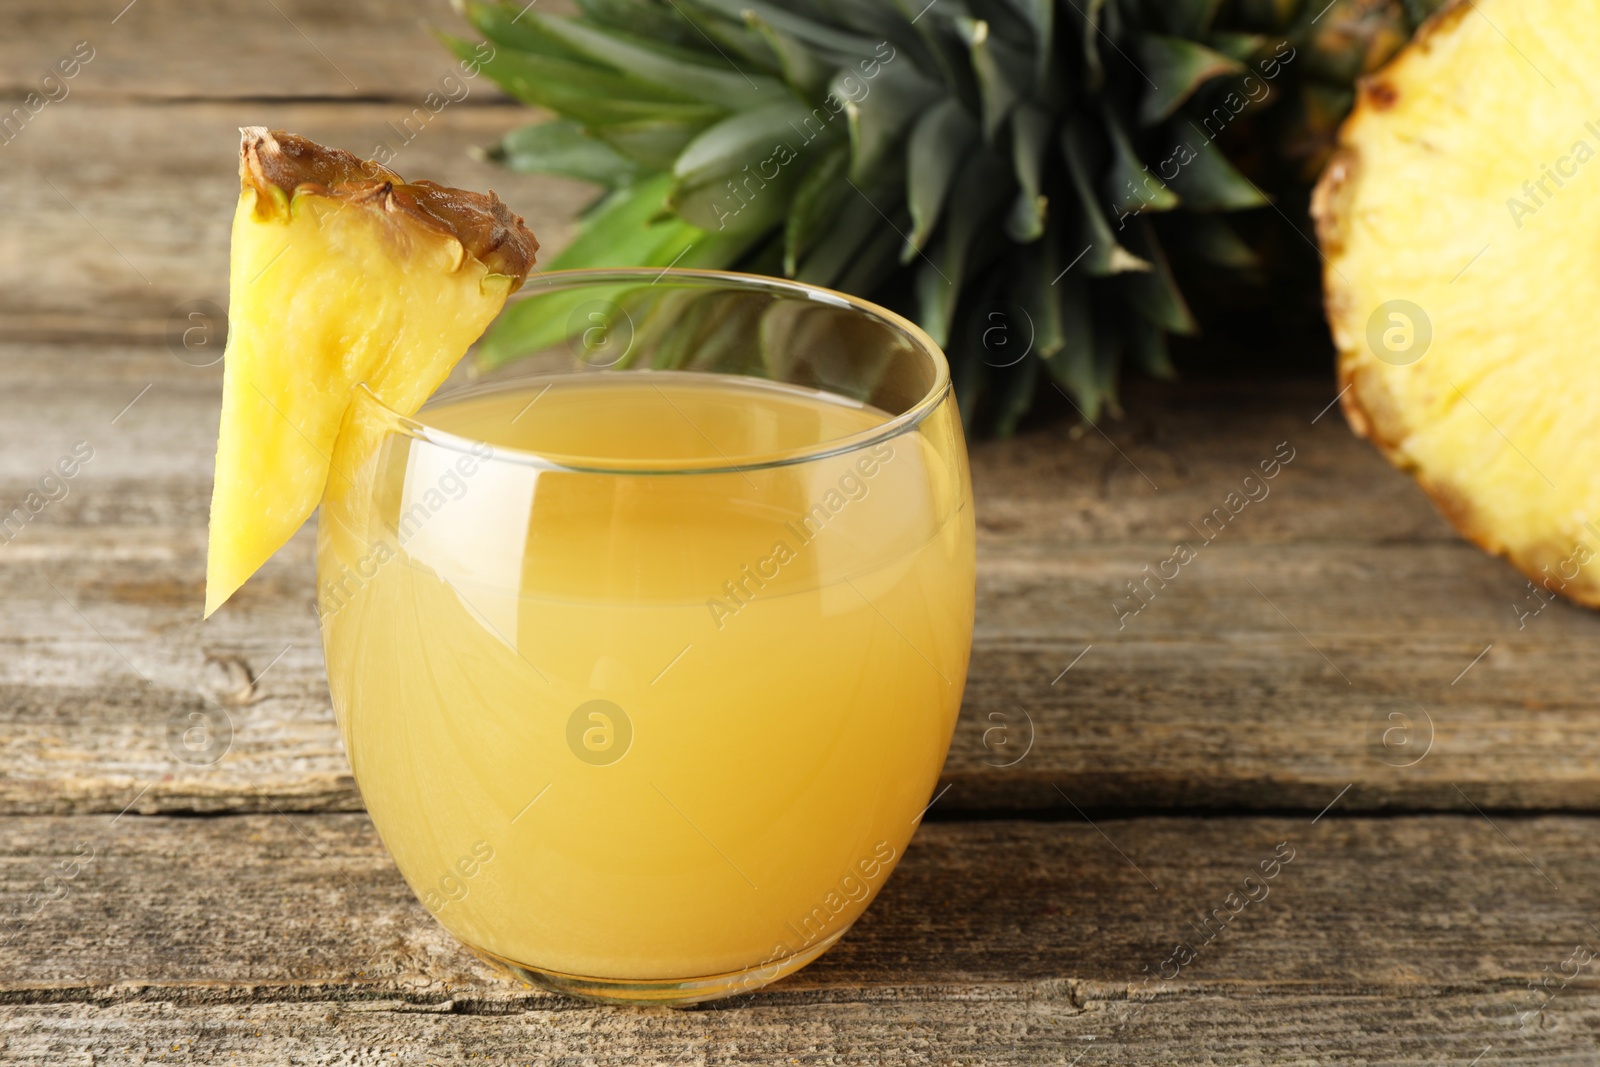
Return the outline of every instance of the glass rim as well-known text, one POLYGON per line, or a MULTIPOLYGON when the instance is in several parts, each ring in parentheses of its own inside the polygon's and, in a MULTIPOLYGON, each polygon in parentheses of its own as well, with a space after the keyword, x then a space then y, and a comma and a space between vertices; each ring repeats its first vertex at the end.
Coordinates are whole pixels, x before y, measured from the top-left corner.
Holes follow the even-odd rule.
MULTIPOLYGON (((951 390, 949 364, 941 347, 919 326, 899 314, 863 298, 802 282, 763 275, 720 270, 633 267, 535 271, 521 289, 509 296, 506 304, 538 294, 545 286, 566 287, 644 282, 651 285, 665 278, 803 299, 854 311, 879 320, 904 335, 921 355, 933 363, 933 380, 917 401, 901 413, 874 427, 742 463, 725 460, 700 462, 600 459, 595 457, 548 453, 497 445, 447 431, 428 424, 425 411, 407 417, 380 399, 365 382, 357 383, 358 399, 376 406, 394 426, 396 432, 449 450, 545 470, 608 475, 731 474, 799 464, 851 453, 880 444, 915 429, 944 402, 951 390)), ((617 373, 643 374, 672 372, 645 368, 617 373)), ((750 376, 728 375, 756 382, 773 381, 750 376)))

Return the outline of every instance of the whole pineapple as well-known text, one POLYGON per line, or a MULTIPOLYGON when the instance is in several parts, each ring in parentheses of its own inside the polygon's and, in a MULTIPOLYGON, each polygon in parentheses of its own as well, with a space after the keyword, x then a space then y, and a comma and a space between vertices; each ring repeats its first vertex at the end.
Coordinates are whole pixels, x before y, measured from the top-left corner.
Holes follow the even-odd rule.
MULTIPOLYGON (((1251 271, 1257 256, 1223 214, 1267 205, 1278 175, 1314 175, 1351 100, 1351 82, 1402 45, 1431 3, 1393 0, 758 0, 578 0, 578 17, 551 17, 517 4, 466 0, 462 12, 495 49, 481 68, 511 94, 560 117, 513 133, 492 153, 511 167, 595 180, 607 190, 552 268, 635 265, 726 268, 781 275, 874 298, 910 316, 948 350, 962 409, 1007 433, 1027 410, 1044 374, 1087 420, 1115 409, 1119 367, 1128 359, 1153 375, 1171 373, 1166 336, 1197 329, 1167 255, 1205 271, 1251 271), (1251 158, 1252 181, 1219 143, 1283 146, 1251 158)), ((506 316, 482 352, 491 362, 561 333, 564 310, 531 299, 506 316)), ((481 59, 482 44, 448 38, 462 58, 481 59)))

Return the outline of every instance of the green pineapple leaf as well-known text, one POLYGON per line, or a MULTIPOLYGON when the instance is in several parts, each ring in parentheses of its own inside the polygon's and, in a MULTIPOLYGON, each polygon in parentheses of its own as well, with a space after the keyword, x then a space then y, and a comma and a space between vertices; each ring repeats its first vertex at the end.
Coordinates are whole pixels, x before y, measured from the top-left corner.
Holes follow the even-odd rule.
POLYGON ((1130 136, 1115 115, 1108 110, 1102 115, 1111 146, 1111 160, 1105 175, 1105 198, 1120 215, 1149 211, 1171 211, 1180 205, 1180 199, 1142 160, 1133 146, 1130 136))
POLYGON ((851 145, 850 180, 862 186, 880 181, 904 165, 902 152, 911 122, 942 97, 939 87, 905 62, 884 65, 865 93, 850 88, 860 84, 853 73, 843 72, 835 77, 831 90, 832 96, 843 101, 851 145))
POLYGON ((678 158, 673 171, 674 185, 666 203, 683 219, 706 230, 762 230, 784 219, 792 193, 802 174, 802 167, 795 165, 806 146, 792 147, 801 123, 810 113, 804 105, 792 99, 734 114, 704 131, 686 146, 678 158))
POLYGON ((957 304, 961 294, 969 253, 982 228, 990 224, 1011 195, 1014 188, 1009 170, 996 156, 985 151, 967 155, 953 191, 950 215, 932 255, 923 259, 916 277, 920 324, 938 344, 945 345, 950 339, 957 304))
POLYGON ((900 243, 897 235, 883 229, 881 217, 866 195, 845 183, 849 195, 843 197, 839 212, 831 225, 819 232, 814 244, 799 262, 795 278, 799 281, 828 287, 847 288, 839 279, 854 262, 859 262, 858 251, 874 236, 888 232, 895 240, 895 248, 900 243))
POLYGON ((1147 126, 1170 116, 1206 82, 1221 75, 1246 73, 1246 68, 1237 60, 1194 41, 1148 33, 1141 39, 1139 51, 1140 63, 1157 87, 1145 96, 1139 116, 1147 126))
POLYGON ((1092 275, 1103 276, 1129 271, 1150 270, 1150 264, 1127 250, 1119 242, 1098 206, 1102 202, 1096 193, 1090 179, 1092 168, 1090 151, 1087 144, 1087 135, 1080 125, 1070 125, 1062 134, 1062 152, 1072 184, 1080 203, 1081 236, 1085 241, 1083 268, 1092 275))
POLYGON ((982 127, 985 139, 991 141, 1028 87, 1017 85, 1017 78, 1027 69, 1024 64, 1019 72, 1018 52, 992 36, 989 23, 981 20, 959 19, 957 24, 970 49, 972 66, 977 76, 982 112, 982 127))
POLYGON ((701 6, 731 19, 744 20, 746 11, 752 13, 762 21, 806 43, 827 60, 840 65, 859 58, 867 58, 875 54, 880 42, 872 37, 840 29, 796 13, 768 0, 699 0, 701 6))
MULTIPOLYGON (((1315 272, 1284 269, 1284 255, 1310 256, 1302 241, 1263 235, 1275 216, 1236 226, 1225 217, 1282 202, 1285 214, 1304 210, 1298 186, 1315 176, 1353 99, 1352 79, 1387 59, 1441 0, 1001 0, 574 0, 580 15, 552 15, 514 0, 459 0, 466 21, 495 47, 486 61, 471 42, 441 34, 445 44, 520 101, 555 112, 555 120, 511 131, 486 154, 509 167, 590 180, 608 191, 580 221, 576 238, 549 266, 702 266, 784 275, 875 299, 921 322, 947 349, 963 417, 1009 433, 1041 392, 1060 393, 1087 420, 1115 414, 1121 361, 1151 375, 1172 373, 1167 335, 1199 328, 1179 282, 1219 274, 1229 283, 1315 272), (985 348, 997 321, 1034 346, 1015 366, 985 348)), ((484 359, 498 359, 570 336, 574 309, 559 292, 538 293, 539 274, 482 345, 484 359)), ((668 316, 708 314, 694 301, 636 285, 619 297, 663 337, 668 316)), ((667 345, 637 358, 690 367, 699 355, 667 345)), ((718 344, 712 315, 702 341, 718 344)))
POLYGON ((590 61, 636 79, 717 107, 726 107, 730 101, 739 101, 741 105, 756 106, 793 99, 783 83, 760 74, 737 71, 705 59, 703 54, 641 39, 614 28, 602 30, 574 20, 529 13, 524 17, 550 36, 590 61))
POLYGON ((647 171, 670 171, 687 145, 720 116, 697 116, 684 119, 640 119, 591 125, 586 129, 589 134, 608 145, 647 171))
POLYGON ((804 99, 820 98, 826 91, 833 69, 802 42, 791 34, 772 25, 751 11, 746 11, 745 20, 766 41, 776 58, 785 81, 796 89, 804 99))
POLYGON ((1270 202, 1258 187, 1228 161, 1220 148, 1196 127, 1191 127, 1188 137, 1180 142, 1185 149, 1174 158, 1180 163, 1177 172, 1168 182, 1185 205, 1195 211, 1233 211, 1265 206, 1270 202))
POLYGON ((522 10, 510 3, 481 0, 466 0, 463 10, 468 22, 491 43, 520 51, 577 62, 589 62, 582 53, 543 31, 535 22, 523 22, 522 10))
POLYGON ((630 184, 641 176, 642 167, 604 142, 591 136, 577 123, 560 119, 521 128, 510 133, 487 153, 488 158, 518 172, 549 174, 593 182, 610 189, 630 184))
POLYGON ((785 224, 784 239, 784 274, 791 278, 797 275, 800 261, 811 252, 820 238, 837 219, 842 201, 853 193, 845 179, 849 158, 848 146, 840 141, 828 147, 803 176, 797 189, 785 224))
POLYGON ((514 97, 590 125, 669 116, 680 120, 710 121, 724 113, 724 109, 695 100, 690 96, 621 75, 578 61, 502 48, 487 60, 477 60, 471 42, 446 36, 445 41, 462 60, 478 62, 482 71, 514 97))
POLYGON ((1044 192, 1051 128, 1049 117, 1043 110, 1030 103, 1024 103, 1014 112, 1012 124, 1012 166, 1021 187, 1005 220, 1005 233, 1015 242, 1025 245, 1038 239, 1044 233, 1049 199, 1044 192))
POLYGON ((926 111, 912 127, 908 149, 907 196, 912 222, 912 229, 900 261, 909 262, 927 243, 936 225, 958 170, 979 140, 979 125, 956 100, 945 99, 926 111))

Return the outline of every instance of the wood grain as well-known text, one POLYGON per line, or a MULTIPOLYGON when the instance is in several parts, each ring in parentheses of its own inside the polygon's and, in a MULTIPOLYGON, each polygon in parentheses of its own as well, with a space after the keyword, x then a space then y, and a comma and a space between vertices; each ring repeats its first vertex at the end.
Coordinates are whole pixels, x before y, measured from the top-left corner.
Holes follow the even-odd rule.
MULTIPOLYGON (((1135 389, 1128 422, 1074 440, 1063 428, 973 446, 980 534, 979 610, 973 669, 936 813, 1011 810, 1119 811, 1176 808, 1317 810, 1348 784, 1343 804, 1359 809, 1470 810, 1469 802, 1502 809, 1589 809, 1600 803, 1600 742, 1591 726, 1600 618, 1561 603, 1518 625, 1512 606, 1527 594, 1520 577, 1449 535, 1414 488, 1329 419, 1310 426, 1325 387, 1295 383, 1247 389, 1192 385, 1135 389), (1187 522, 1227 495, 1251 457, 1268 455, 1299 426, 1295 455, 1265 500, 1250 506, 1120 630, 1112 602, 1145 565, 1166 558, 1187 522), (1132 463, 1157 477, 1158 489, 1116 472, 1132 463), (1163 427, 1159 439, 1144 438, 1138 424, 1163 427)), ((68 491, 0 550, 0 591, 13 609, 0 619, 0 718, 9 739, 0 769, 0 812, 118 811, 142 788, 137 811, 356 810, 360 804, 334 729, 311 602, 311 529, 304 530, 210 623, 199 623, 206 517, 221 368, 188 366, 160 346, 0 344, 0 418, 14 444, 0 453, 0 502, 19 502, 53 462, 81 439, 96 450, 68 491), (224 706, 234 733, 227 755, 213 766, 189 766, 174 757, 169 732, 212 704, 224 706), (262 676, 246 704, 235 701, 241 671, 262 676)))
POLYGON ((1593 1062, 1594 1032, 1600 1028, 1600 1002, 1590 990, 1566 995, 1560 1027, 1517 1034, 1507 1022, 1521 1009, 1516 993, 1440 993, 1422 1001, 1384 995, 1199 995, 1130 1006, 1115 990, 1021 981, 998 989, 898 987, 869 1000, 811 998, 715 1011, 638 1010, 608 1015, 543 1005, 481 1014, 472 1002, 451 1002, 426 1010, 402 1001, 323 1001, 188 1005, 147 1003, 0 1006, 0 1040, 10 1063, 54 1067, 64 1063, 281 1065, 338 1063, 654 1065, 696 1067, 735 1065, 959 1065, 1117 1067, 1183 1064, 1320 1067, 1468 1064, 1483 1051, 1527 1067, 1586 1067, 1593 1062))
POLYGON ((447 106, 402 147, 393 127, 412 113, 405 103, 313 104, 260 100, 151 106, 69 99, 45 111, 9 145, 0 146, 0 285, 6 293, 0 339, 131 339, 163 345, 174 310, 194 300, 226 305, 229 232, 239 189, 237 176, 238 126, 259 124, 288 129, 368 156, 380 142, 395 148, 394 167, 404 175, 472 189, 494 189, 525 219, 541 241, 544 261, 570 238, 576 213, 596 192, 585 183, 513 174, 471 156, 468 149, 493 142, 505 133, 538 117, 524 109, 447 106))
POLYGON ((431 28, 475 37, 447 0, 343 0, 336 4, 307 0, 210 0, 201 4, 170 0, 12 0, 6 4, 6 32, 0 36, 0 98, 40 92, 43 79, 78 41, 88 41, 94 56, 67 85, 66 99, 120 99, 152 104, 174 99, 419 99, 455 66, 453 59, 430 33, 431 28))
MULTIPOLYGON (((1598 945, 1596 818, 1543 811, 1600 809, 1600 742, 1593 725, 1600 618, 1561 603, 1539 610, 1514 572, 1457 540, 1411 484, 1348 434, 1327 381, 1134 386, 1124 419, 1087 432, 1062 423, 972 449, 980 548, 978 624, 971 677, 939 799, 884 894, 836 951, 771 991, 697 1011, 595 1009, 502 980, 457 946, 413 898, 372 832, 337 740, 310 603, 312 530, 303 530, 209 624, 198 621, 221 370, 170 350, 167 333, 192 301, 224 302, 238 125, 265 123, 370 154, 453 68, 427 26, 461 28, 446 0, 13 0, 0 27, 0 117, 11 112, 80 39, 96 51, 61 98, 0 139, 0 515, 80 440, 95 456, 0 554, 0 1060, 7 1063, 1048 1064, 1593 1064, 1600 994, 1592 963, 1535 1014, 1529 984, 1554 975, 1578 944, 1598 945), (1281 446, 1295 451, 1265 499, 1250 504, 1133 615, 1127 594, 1281 446), (1296 850, 1270 889, 1169 979, 1173 947, 1282 841, 1296 850), (174 732, 220 714, 232 725, 225 756, 204 767, 180 761, 174 732)), ((580 184, 506 174, 469 154, 537 116, 478 81, 398 151, 401 173, 497 191, 530 221, 549 261, 594 190, 580 184)))
POLYGON ((0 1005, 7 1062, 34 1062, 70 1048, 117 1058, 142 1044, 181 1063, 295 1053, 303 1059, 366 1054, 536 1056, 540 1062, 622 1062, 646 1054, 663 1063, 823 1062, 1070 1062, 1093 1042, 1094 1063, 1466 1063, 1487 1044, 1515 1063, 1585 1063, 1600 1010, 1600 981, 1584 972, 1535 1015, 1526 983, 1565 961, 1575 945, 1600 940, 1585 918, 1600 901, 1594 818, 1457 816, 1102 820, 1098 822, 977 822, 925 825, 877 903, 832 954, 773 989, 717 1008, 685 1013, 592 1009, 501 980, 458 947, 411 897, 360 814, 181 819, 131 816, 0 819, 0 903, 9 917, 0 956, 0 1005), (1258 902, 1242 906, 1224 933, 1205 943, 1189 923, 1220 907, 1263 858, 1291 854, 1258 902), (59 898, 19 922, 14 916, 56 864, 94 851, 59 898), (1178 941, 1195 950, 1185 968, 1165 963, 1178 941))

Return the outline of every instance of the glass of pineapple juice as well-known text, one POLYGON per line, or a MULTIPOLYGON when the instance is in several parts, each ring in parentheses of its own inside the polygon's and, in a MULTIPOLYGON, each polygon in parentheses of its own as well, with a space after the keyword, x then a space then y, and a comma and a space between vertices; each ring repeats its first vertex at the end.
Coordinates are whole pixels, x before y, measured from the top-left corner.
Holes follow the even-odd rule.
POLYGON ((496 371, 452 378, 413 419, 397 415, 359 387, 340 439, 318 529, 319 607, 333 703, 358 785, 383 841, 421 902, 466 946, 523 980, 579 996, 678 1004, 743 993, 800 968, 834 945, 886 883, 928 803, 949 745, 966 677, 974 610, 974 529, 966 452, 945 358, 927 335, 897 315, 854 298, 790 282, 710 271, 576 271, 536 275, 507 310, 530 340, 496 371))

